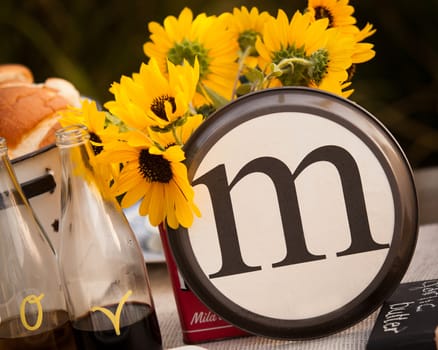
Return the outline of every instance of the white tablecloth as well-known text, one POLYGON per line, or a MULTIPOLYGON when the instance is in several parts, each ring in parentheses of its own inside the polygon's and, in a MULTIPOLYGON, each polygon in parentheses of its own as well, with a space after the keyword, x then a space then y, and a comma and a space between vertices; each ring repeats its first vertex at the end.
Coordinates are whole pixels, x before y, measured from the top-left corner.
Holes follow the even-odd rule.
MULTIPOLYGON (((364 320, 348 329, 333 335, 314 340, 296 341, 280 341, 254 336, 244 337, 200 344, 198 346, 210 350, 228 350, 235 349, 242 350, 265 349, 334 350, 344 350, 364 349, 378 312, 377 310, 364 320)), ((182 342, 181 330, 175 302, 166 265, 162 263, 158 264, 147 264, 151 281, 152 291, 162 334, 164 350, 186 345, 182 342)), ((417 246, 409 268, 404 277, 403 282, 438 278, 438 224, 429 224, 420 227, 417 246)))

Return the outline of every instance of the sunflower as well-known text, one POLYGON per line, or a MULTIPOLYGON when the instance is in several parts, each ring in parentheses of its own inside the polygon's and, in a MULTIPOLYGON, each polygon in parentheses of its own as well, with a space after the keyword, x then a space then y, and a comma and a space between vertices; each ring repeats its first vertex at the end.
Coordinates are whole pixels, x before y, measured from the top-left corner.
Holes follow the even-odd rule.
POLYGON ((328 19, 312 20, 310 13, 301 14, 298 10, 289 22, 285 11, 279 10, 277 17, 266 23, 262 38, 257 40, 256 48, 260 55, 259 66, 276 78, 272 81, 270 85, 290 85, 311 86, 325 88, 333 92, 338 93, 341 86, 348 77, 347 69, 352 65, 351 59, 354 42, 352 36, 343 36, 334 29, 328 29, 328 19), (272 72, 272 66, 278 67, 272 72), (335 86, 337 88, 329 88, 335 86))
POLYGON ((178 18, 171 16, 165 18, 163 26, 156 22, 149 22, 150 40, 144 44, 143 49, 146 56, 156 59, 162 72, 168 73, 167 60, 176 65, 182 65, 185 60, 193 66, 196 58, 199 60, 200 72, 198 91, 195 98, 195 106, 213 103, 211 92, 227 100, 231 99, 237 66, 238 50, 237 44, 232 33, 226 30, 225 23, 217 17, 200 14, 193 19, 193 14, 190 9, 184 8, 178 18))
POLYGON ((329 20, 329 27, 342 27, 351 30, 351 26, 354 26, 356 23, 356 19, 352 16, 354 12, 353 6, 349 5, 349 0, 308 0, 308 5, 307 10, 311 13, 313 18, 317 19, 326 18, 329 20))
POLYGON ((159 68, 156 60, 152 58, 148 64, 142 64, 139 73, 133 73, 132 78, 125 76, 121 78, 120 83, 115 83, 111 86, 110 91, 115 96, 115 100, 107 102, 105 106, 111 113, 119 118, 130 127, 145 131, 149 126, 164 128, 184 117, 190 110, 190 106, 195 94, 199 76, 199 66, 195 58, 193 67, 187 63, 181 66, 176 66, 168 61, 168 74, 165 76, 159 68))
POLYGON ((87 99, 83 100, 80 108, 74 107, 70 107, 67 109, 60 112, 61 116, 59 122, 64 127, 71 125, 83 125, 87 128, 94 153, 97 155, 103 150, 103 143, 116 138, 118 133, 118 128, 112 124, 107 125, 106 118, 107 113, 98 109, 95 101, 87 99))
POLYGON ((375 56, 375 52, 373 49, 374 45, 370 43, 363 43, 362 41, 375 33, 375 30, 371 24, 367 23, 362 30, 356 30, 354 34, 355 40, 356 42, 353 55, 352 60, 354 64, 363 63, 370 60, 375 56))
POLYGON ((336 28, 341 31, 344 35, 352 35, 356 43, 352 57, 352 63, 354 64, 363 63, 371 59, 375 56, 375 52, 373 49, 373 45, 369 43, 362 43, 363 40, 375 33, 375 29, 373 29, 372 24, 367 24, 361 31, 356 25, 356 19, 354 16, 353 18, 354 10, 353 6, 349 5, 349 0, 308 0, 308 5, 307 10, 315 20, 323 18, 327 18, 329 21, 329 28, 336 28))
POLYGON ((244 5, 240 8, 234 8, 232 13, 223 13, 220 17, 225 23, 228 30, 235 36, 239 46, 240 54, 244 58, 246 66, 254 67, 256 66, 258 53, 255 48, 256 39, 262 34, 264 25, 271 16, 267 11, 260 12, 255 6, 249 11, 244 5))
POLYGON ((132 131, 125 134, 127 141, 113 144, 98 156, 101 162, 112 162, 123 164, 123 168, 112 186, 113 194, 117 196, 122 195, 121 206, 126 209, 141 200, 138 213, 143 216, 148 215, 151 224, 155 226, 165 221, 171 228, 177 228, 179 224, 187 228, 193 223, 193 213, 200 216, 199 210, 193 202, 194 192, 187 179, 187 169, 183 163, 184 153, 180 145, 173 145, 165 149, 161 149, 153 145, 150 138, 138 131, 132 131))
POLYGON ((316 88, 330 92, 336 94, 345 98, 348 98, 354 91, 353 89, 349 89, 350 85, 351 87, 351 82, 346 82, 342 83, 335 79, 329 78, 325 78, 318 86, 314 83, 309 84, 309 87, 316 88))
MULTIPOLYGON (((80 108, 75 107, 71 107, 61 112, 60 124, 64 127, 71 127, 79 125, 84 126, 89 134, 91 147, 94 155, 100 154, 107 145, 119 139, 119 127, 107 120, 107 113, 98 109, 95 101, 89 100, 83 100, 80 108)), ((94 156, 89 158, 95 171, 95 175, 99 177, 98 181, 103 181, 100 185, 102 192, 108 194, 107 188, 119 171, 119 167, 108 163, 100 163, 94 156)))

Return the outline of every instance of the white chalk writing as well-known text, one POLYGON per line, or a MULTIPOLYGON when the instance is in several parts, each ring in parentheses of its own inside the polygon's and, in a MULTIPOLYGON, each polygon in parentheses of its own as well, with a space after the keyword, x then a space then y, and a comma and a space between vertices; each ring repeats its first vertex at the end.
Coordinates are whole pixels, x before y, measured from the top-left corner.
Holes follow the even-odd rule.
POLYGON ((410 305, 415 302, 403 302, 389 305, 389 311, 385 315, 383 323, 383 328, 384 332, 388 332, 399 333, 405 330, 408 327, 402 327, 402 321, 407 320, 411 314, 405 311, 410 305))

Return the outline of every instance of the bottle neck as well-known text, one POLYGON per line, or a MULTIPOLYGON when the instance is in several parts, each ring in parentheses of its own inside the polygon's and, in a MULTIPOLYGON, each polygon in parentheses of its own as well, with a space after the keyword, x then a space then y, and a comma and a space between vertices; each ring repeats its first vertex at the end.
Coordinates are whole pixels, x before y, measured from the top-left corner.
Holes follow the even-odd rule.
POLYGON ((6 156, 8 151, 6 140, 4 137, 0 137, 0 155, 2 158, 5 154, 6 156))
POLYGON ((72 125, 59 129, 56 133, 56 143, 59 148, 65 148, 77 146, 87 143, 90 138, 90 136, 86 127, 82 125, 76 124, 78 125, 72 125))
POLYGON ((70 168, 75 169, 76 175, 85 176, 84 172, 93 172, 92 167, 90 164, 90 158, 94 156, 90 142, 90 136, 86 127, 78 124, 79 125, 72 125, 59 129, 56 133, 56 144, 60 151, 61 159, 61 163, 64 168, 70 168))
MULTIPOLYGON (((4 211, 13 209, 15 217, 19 215, 26 218, 25 220, 8 221, 10 220, 8 215, 4 216, 3 219, 2 225, 13 223, 14 225, 22 222, 20 227, 24 225, 23 222, 27 220, 26 225, 34 225, 32 229, 39 232, 47 244, 53 254, 56 254, 53 246, 42 226, 31 207, 27 198, 23 192, 21 185, 16 175, 8 156, 8 149, 6 139, 0 136, 0 211, 4 211)), ((16 228, 11 231, 18 235, 20 231, 16 228)))
POLYGON ((11 206, 10 200, 15 200, 22 204, 28 204, 27 199, 24 195, 22 191, 20 183, 19 183, 12 165, 8 156, 8 149, 6 139, 0 136, 0 210, 11 206), (7 194, 13 194, 14 199, 7 194))
POLYGON ((108 199, 113 196, 105 184, 105 176, 96 161, 94 152, 90 140, 90 135, 86 127, 81 125, 72 125, 58 130, 56 134, 56 143, 60 151, 61 165, 63 169, 62 174, 62 188, 64 188, 64 193, 69 193, 69 196, 73 194, 73 187, 76 187, 76 193, 81 188, 90 190, 92 188, 101 193, 102 196, 108 199))

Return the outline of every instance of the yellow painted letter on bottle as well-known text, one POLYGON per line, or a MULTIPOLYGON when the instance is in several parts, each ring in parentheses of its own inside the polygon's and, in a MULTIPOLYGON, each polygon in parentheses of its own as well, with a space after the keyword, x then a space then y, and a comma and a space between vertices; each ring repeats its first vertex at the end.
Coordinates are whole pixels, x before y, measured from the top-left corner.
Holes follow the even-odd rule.
POLYGON ((123 307, 129 297, 132 293, 132 291, 128 289, 128 292, 124 295, 120 301, 116 310, 115 314, 114 314, 109 310, 105 308, 101 307, 93 307, 92 306, 91 311, 95 312, 96 311, 100 311, 106 315, 109 318, 113 325, 115 330, 116 335, 120 335, 120 318, 123 307))
POLYGON ((40 328, 41 325, 43 320, 43 312, 41 303, 41 299, 45 296, 43 294, 38 295, 40 296, 30 295, 23 299, 23 300, 20 306, 20 318, 23 325, 26 329, 30 331, 34 331, 40 328), (36 304, 38 312, 37 319, 34 325, 32 326, 27 322, 25 308, 26 310, 26 305, 27 303, 32 304, 36 304))

